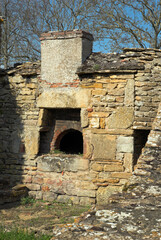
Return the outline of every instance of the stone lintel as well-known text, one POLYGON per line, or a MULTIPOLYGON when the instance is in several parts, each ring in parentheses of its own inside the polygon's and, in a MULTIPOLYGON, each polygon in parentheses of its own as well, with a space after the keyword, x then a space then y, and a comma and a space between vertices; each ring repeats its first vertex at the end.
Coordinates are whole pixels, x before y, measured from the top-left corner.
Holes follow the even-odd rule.
POLYGON ((133 126, 133 130, 151 130, 152 128, 153 127, 140 126, 133 126))
POLYGON ((37 106, 41 108, 87 108, 89 105, 89 101, 91 94, 91 90, 87 89, 79 89, 81 88, 73 89, 64 89, 58 88, 60 89, 52 89, 44 91, 39 97, 37 101, 37 106))
POLYGON ((135 130, 131 130, 127 129, 126 130, 122 129, 91 129, 91 132, 94 134, 103 134, 118 135, 126 135, 128 136, 133 135, 134 131, 135 130))

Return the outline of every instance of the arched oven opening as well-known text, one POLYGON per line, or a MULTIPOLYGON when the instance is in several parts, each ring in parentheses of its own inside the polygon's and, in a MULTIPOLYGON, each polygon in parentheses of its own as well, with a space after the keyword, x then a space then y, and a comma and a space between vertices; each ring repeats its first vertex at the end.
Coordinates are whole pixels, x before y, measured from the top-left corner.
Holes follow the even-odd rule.
POLYGON ((83 137, 81 132, 77 130, 71 129, 69 129, 63 132, 59 135, 55 144, 55 148, 67 154, 83 154, 83 137))

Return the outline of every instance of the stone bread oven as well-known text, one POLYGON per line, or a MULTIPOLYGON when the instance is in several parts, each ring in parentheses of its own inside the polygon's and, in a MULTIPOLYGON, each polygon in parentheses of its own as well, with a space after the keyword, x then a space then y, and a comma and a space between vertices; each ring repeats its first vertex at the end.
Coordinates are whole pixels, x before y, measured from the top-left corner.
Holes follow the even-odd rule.
POLYGON ((137 161, 147 140, 160 100, 160 93, 161 51, 154 49, 124 49, 123 53, 114 54, 92 53, 92 43, 93 39, 92 34, 79 30, 60 32, 51 32, 42 34, 41 41, 42 50, 41 73, 40 75, 40 62, 34 63, 26 63, 1 74, 1 113, 0 117, 2 145, 1 152, 0 170, 4 179, 11 178, 10 182, 13 186, 19 183, 25 184, 29 190, 29 194, 37 198, 51 201, 55 200, 61 202, 70 201, 81 204, 107 204, 110 195, 117 191, 121 191, 124 185, 132 174, 133 170, 138 166, 137 161))
POLYGON ((80 30, 73 30, 75 31, 57 32, 50 32, 42 34, 41 39, 41 83, 40 81, 41 94, 38 100, 38 105, 41 109, 40 136, 40 153, 45 153, 50 152, 56 149, 71 153, 82 153, 83 151, 81 119, 81 114, 82 108, 87 107, 89 102, 89 91, 83 91, 79 86, 80 81, 76 72, 77 69, 92 52, 92 46, 93 38, 91 34, 80 30), (71 142, 71 145, 68 143, 71 142))
POLYGON ((46 153, 53 152, 57 150, 59 150, 62 152, 67 153, 71 153, 76 154, 83 153, 83 143, 82 130, 80 118, 80 109, 47 109, 46 112, 47 118, 50 123, 50 125, 41 127, 40 136, 40 153, 46 153))

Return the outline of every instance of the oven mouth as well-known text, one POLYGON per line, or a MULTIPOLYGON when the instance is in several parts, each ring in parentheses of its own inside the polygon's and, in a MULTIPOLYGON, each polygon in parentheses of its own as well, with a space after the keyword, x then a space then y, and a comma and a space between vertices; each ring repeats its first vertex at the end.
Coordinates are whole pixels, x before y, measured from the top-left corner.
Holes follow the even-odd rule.
POLYGON ((83 137, 81 132, 77 130, 72 129, 68 129, 61 133, 58 137, 55 144, 55 149, 58 150, 63 153, 68 154, 83 154, 83 137))

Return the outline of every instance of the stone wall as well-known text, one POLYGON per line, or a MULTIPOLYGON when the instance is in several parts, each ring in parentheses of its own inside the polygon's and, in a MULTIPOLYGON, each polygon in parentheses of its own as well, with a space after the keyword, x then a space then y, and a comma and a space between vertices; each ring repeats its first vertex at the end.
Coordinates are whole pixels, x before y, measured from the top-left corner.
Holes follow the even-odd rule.
MULTIPOLYGON (((52 72, 47 76, 42 73, 49 74, 45 65, 40 76, 40 63, 27 63, 5 72, 1 70, 0 93, 0 129, 1 133, 0 164, 1 179, 6 180, 7 187, 12 187, 19 183, 25 184, 29 190, 29 194, 39 199, 61 201, 59 202, 71 201, 82 204, 105 204, 108 198, 113 192, 120 191, 131 175, 143 148, 153 121, 155 117, 160 99, 160 60, 161 50, 125 49, 124 53, 111 55, 93 54, 88 58, 70 81, 66 77, 55 80, 51 76, 52 72), (83 134, 83 155, 61 154, 53 154, 54 149, 59 147, 58 140, 63 131, 71 129, 77 130, 83 134), (93 60, 95 65, 90 66, 93 60)), ((59 70, 64 71, 63 64, 59 70)), ((88 44, 84 48, 86 53, 88 52, 86 48, 88 44)), ((84 54, 80 62, 84 61, 84 54)), ((47 40, 52 41, 53 36, 47 40)))
POLYGON ((133 129, 147 129, 145 130, 151 129, 152 125, 152 121, 153 122, 156 115, 159 103, 160 103, 161 97, 160 93, 161 89, 160 75, 161 67, 161 51, 159 50, 154 50, 150 49, 145 51, 139 52, 140 58, 139 56, 139 60, 145 64, 145 70, 143 71, 138 71, 136 75, 135 76, 135 110, 134 125, 133 129))
MULTIPOLYGON (((39 112, 39 110, 36 106, 36 99, 38 92, 38 76, 40 68, 40 63, 28 63, 18 67, 7 72, 1 70, 0 81, 0 131, 1 146, 0 153, 0 181, 2 184, 0 188, 4 189, 8 189, 20 183, 27 182, 30 177, 28 173, 35 170, 36 162, 32 159, 38 154, 39 133, 37 127, 37 123, 39 112)), ((6 201, 9 201, 9 197, 7 197, 6 201)))

